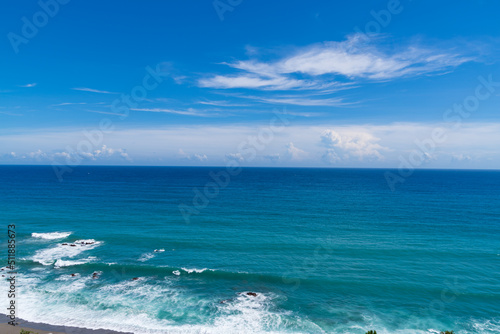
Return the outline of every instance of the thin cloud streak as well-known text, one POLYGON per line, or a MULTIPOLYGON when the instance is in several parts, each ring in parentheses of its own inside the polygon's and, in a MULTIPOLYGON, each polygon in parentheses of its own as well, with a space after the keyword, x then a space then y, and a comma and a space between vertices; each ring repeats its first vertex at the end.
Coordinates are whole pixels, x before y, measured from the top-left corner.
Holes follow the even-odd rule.
POLYGON ((20 85, 17 87, 27 88, 31 88, 36 86, 38 84, 36 83, 28 83, 30 84, 20 85))
POLYGON ((345 41, 337 42, 324 42, 300 49, 292 55, 272 62, 264 62, 254 59, 223 64, 241 72, 237 74, 217 75, 199 79, 198 86, 203 87, 225 89, 243 88, 261 90, 291 90, 295 89, 314 90, 324 90, 336 84, 344 84, 345 80, 355 82, 361 80, 384 81, 406 77, 414 77, 424 75, 436 75, 449 71, 466 62, 474 61, 474 58, 434 48, 425 48, 418 45, 411 45, 394 50, 388 50, 380 44, 378 39, 371 43, 362 40, 360 34, 349 35, 345 41), (307 78, 296 79, 298 74, 307 78))
POLYGON ((205 114, 204 111, 197 110, 193 108, 189 108, 186 110, 167 109, 163 108, 132 108, 129 110, 136 111, 141 111, 159 113, 166 113, 183 115, 194 116, 199 116, 206 117, 210 115, 205 114))
POLYGON ((79 87, 77 88, 72 88, 72 90, 88 92, 103 94, 118 94, 120 93, 107 91, 83 87, 79 87))
POLYGON ((62 103, 50 105, 53 107, 56 106, 60 106, 77 105, 84 105, 88 104, 85 102, 81 102, 75 103, 65 102, 67 103, 62 103))

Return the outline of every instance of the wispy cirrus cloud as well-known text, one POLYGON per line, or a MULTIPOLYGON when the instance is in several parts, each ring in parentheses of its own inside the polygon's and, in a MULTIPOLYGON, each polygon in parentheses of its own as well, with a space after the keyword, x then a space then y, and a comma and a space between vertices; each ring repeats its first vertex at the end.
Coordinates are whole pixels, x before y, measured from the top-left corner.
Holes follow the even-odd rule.
POLYGON ((280 90, 303 89, 319 89, 318 84, 313 81, 299 80, 282 76, 266 77, 262 77, 255 74, 246 74, 242 75, 232 76, 217 75, 213 77, 199 80, 199 85, 202 87, 223 89, 240 88, 267 90, 280 90))
POLYGON ((99 90, 90 88, 82 87, 75 87, 77 88, 72 88, 72 90, 88 92, 103 94, 120 94, 116 92, 112 92, 103 90, 99 90))
POLYGON ((57 106, 61 106, 78 105, 85 105, 88 103, 84 102, 67 102, 63 103, 55 104, 51 105, 52 107, 57 106))
POLYGON ((36 83, 28 83, 30 84, 20 85, 19 86, 19 87, 26 88, 31 88, 36 86, 38 84, 36 83))
POLYGON ((3 114, 11 116, 23 116, 23 114, 18 114, 4 111, 0 111, 0 114, 3 114))
POLYGON ((367 43, 359 35, 355 34, 340 42, 330 41, 316 44, 300 48, 291 55, 272 61, 262 61, 258 59, 241 60, 230 63, 222 63, 239 72, 232 74, 219 74, 199 79, 198 86, 223 89, 243 88, 261 90, 325 90, 333 86, 362 80, 383 81, 406 77, 413 77, 423 75, 440 74, 451 70, 460 65, 474 59, 456 52, 432 47, 423 47, 417 44, 411 44, 404 47, 392 48, 383 45, 382 38, 376 38, 367 43))
POLYGON ((233 102, 229 101, 221 100, 223 101, 218 100, 214 100, 208 101, 209 100, 205 101, 198 101, 197 103, 199 104, 215 106, 222 107, 246 107, 251 106, 250 104, 238 103, 233 102))
POLYGON ((124 115, 125 114, 116 113, 109 111, 93 110, 86 109, 83 111, 94 113, 96 113, 110 115, 123 117, 124 115))
POLYGON ((206 114, 207 110, 200 110, 192 108, 188 108, 184 110, 175 109, 163 108, 132 108, 129 110, 136 111, 152 112, 157 113, 164 113, 175 114, 193 116, 210 116, 210 114, 206 114))
POLYGON ((308 96, 295 96, 297 97, 287 96, 266 97, 260 96, 247 96, 247 98, 262 102, 273 104, 297 105, 300 106, 345 106, 353 104, 352 102, 348 102, 341 98, 326 98, 320 99, 316 98, 312 98, 308 96))

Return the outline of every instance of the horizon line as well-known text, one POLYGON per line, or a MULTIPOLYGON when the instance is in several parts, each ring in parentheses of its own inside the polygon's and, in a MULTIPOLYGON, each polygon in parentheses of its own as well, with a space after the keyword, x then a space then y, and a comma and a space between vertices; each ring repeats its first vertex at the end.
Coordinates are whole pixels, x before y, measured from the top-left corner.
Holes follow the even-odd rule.
MULTIPOLYGON (((281 166, 238 166, 239 168, 254 169, 330 169, 335 169, 380 170, 399 170, 399 167, 321 167, 309 166, 305 167, 281 166)), ((166 168, 226 168, 229 166, 222 166, 218 165, 210 166, 201 166, 185 165, 181 166, 171 165, 79 165, 77 166, 68 166, 69 168, 90 167, 127 167, 132 168, 137 167, 141 168, 145 167, 166 168)), ((417 170, 424 170, 447 171, 500 171, 500 168, 424 168, 421 167, 412 169, 417 170)), ((39 164, 0 164, 0 167, 7 167, 5 166, 14 167, 53 167, 53 165, 39 164)))

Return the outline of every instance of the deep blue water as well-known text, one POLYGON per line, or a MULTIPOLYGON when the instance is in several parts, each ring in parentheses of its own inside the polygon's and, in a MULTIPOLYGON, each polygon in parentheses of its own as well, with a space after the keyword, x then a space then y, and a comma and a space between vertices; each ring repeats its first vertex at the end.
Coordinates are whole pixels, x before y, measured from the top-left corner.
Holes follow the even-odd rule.
MULTIPOLYGON (((10 224, 16 224, 19 275, 18 316, 27 320, 55 324, 120 330, 138 333, 249 333, 270 332, 325 333, 361 333, 373 328, 379 333, 437 333, 441 330, 453 330, 457 333, 500 333, 500 171, 452 171, 418 170, 393 192, 384 178, 384 170, 350 169, 292 169, 246 168, 215 188, 209 173, 220 173, 224 168, 153 167, 78 167, 59 182, 50 166, 0 166, 0 214, 3 230, 10 224), (206 191, 210 198, 198 195, 206 191)), ((4 232, 0 247, 8 249, 4 232)), ((2 280, 1 288, 7 291, 6 281, 2 280)))

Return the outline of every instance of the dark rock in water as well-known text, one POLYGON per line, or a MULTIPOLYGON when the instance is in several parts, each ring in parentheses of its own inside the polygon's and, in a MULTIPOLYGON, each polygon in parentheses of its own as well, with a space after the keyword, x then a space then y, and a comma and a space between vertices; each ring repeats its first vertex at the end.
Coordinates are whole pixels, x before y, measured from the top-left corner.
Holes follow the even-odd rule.
POLYGON ((63 243, 62 245, 69 245, 67 243, 63 243))
POLYGON ((139 278, 138 277, 134 277, 134 278, 131 279, 133 280, 138 280, 139 278))
POLYGON ((72 276, 73 277, 77 276, 78 275, 74 273, 70 275, 72 276))
POLYGON ((95 243, 93 242, 87 242, 84 244, 89 245, 91 245, 95 243))
POLYGON ((76 245, 74 244, 69 245, 72 247, 76 247, 76 245))
POLYGON ((251 292, 250 292, 245 293, 249 296, 251 296, 256 297, 257 295, 257 293, 251 292))

